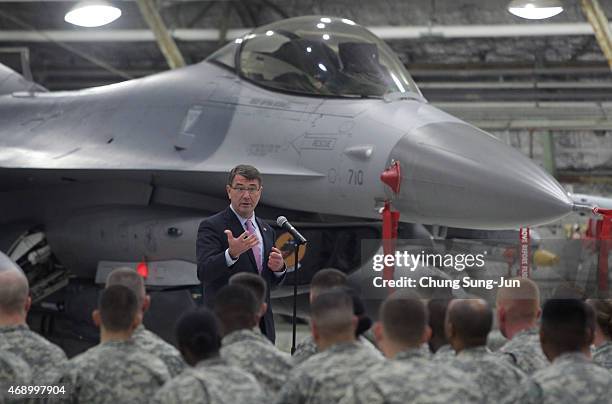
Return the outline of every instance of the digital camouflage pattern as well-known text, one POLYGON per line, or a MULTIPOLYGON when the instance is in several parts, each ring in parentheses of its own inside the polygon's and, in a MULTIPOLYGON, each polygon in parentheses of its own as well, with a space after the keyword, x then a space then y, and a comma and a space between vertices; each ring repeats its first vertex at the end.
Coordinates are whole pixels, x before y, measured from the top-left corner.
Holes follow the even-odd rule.
POLYGON ((539 338, 539 333, 537 328, 530 329, 521 331, 499 349, 499 354, 508 361, 521 369, 525 374, 530 375, 539 370, 549 366, 549 362, 542 351, 539 338))
POLYGON ((263 335, 252 330, 245 329, 232 332, 224 337, 222 341, 221 357, 225 359, 228 363, 246 371, 254 375, 256 379, 264 389, 268 397, 275 396, 284 384, 291 369, 293 364, 290 355, 279 350, 263 335))
POLYGON ((433 354, 432 359, 434 361, 441 363, 447 363, 451 361, 455 356, 455 352, 453 348, 449 344, 445 344, 438 348, 438 350, 433 354))
MULTIPOLYGON (((311 334, 305 338, 296 346, 296 350, 292 356, 294 366, 303 362, 307 359, 319 352, 316 344, 311 334)), ((360 335, 356 341, 362 344, 367 348, 370 349, 373 353, 381 359, 385 358, 375 345, 366 338, 364 336, 360 335)))
POLYGON ((458 370, 441 363, 430 361, 421 349, 412 349, 398 354, 393 360, 377 364, 356 379, 347 390, 340 404, 367 404, 434 403, 441 404, 456 403, 463 404, 484 403, 479 388, 469 376, 458 370))
POLYGON ((612 341, 606 341, 605 343, 595 348, 592 352, 592 359, 594 363, 605 368, 612 371, 612 341))
POLYGON ((181 373, 186 368, 186 363, 184 362, 180 353, 175 347, 165 341, 157 335, 146 329, 141 323, 133 333, 132 338, 138 347, 162 360, 169 371, 171 378, 181 373))
POLYGON ((32 380, 35 384, 40 385, 49 384, 59 376, 59 371, 67 363, 67 357, 62 349, 31 330, 26 324, 21 325, 7 326, 0 327, 0 350, 9 352, 19 357, 29 365, 32 373, 32 380))
POLYGON ((453 367, 472 377, 477 381, 486 403, 491 403, 498 402, 509 394, 522 382, 526 379, 527 375, 517 367, 500 358, 501 357, 494 355, 486 346, 465 349, 458 353, 448 364, 453 367))
POLYGON ((296 349, 292 356, 293 363, 296 365, 301 363, 317 353, 318 349, 311 334, 308 334, 296 347, 296 349))
POLYGON ((603 404, 612 402, 612 373, 605 369, 592 363, 585 355, 579 352, 564 353, 556 358, 550 366, 535 373, 517 388, 514 393, 505 400, 504 404, 577 404, 603 404))
POLYGON ((32 372, 30 366, 22 359, 11 352, 0 350, 0 386, 3 389, 0 394, 4 392, 6 387, 13 385, 29 385, 32 381, 32 372))
POLYGON ((164 383, 170 379, 169 373, 164 363, 158 358, 142 350, 131 340, 126 341, 110 341, 102 343, 71 359, 58 383, 67 385, 67 389, 71 392, 70 402, 88 404, 150 403, 151 398, 164 383))
POLYGON ((270 402, 265 396, 262 388, 252 375, 234 366, 229 365, 225 360, 218 357, 202 361, 192 368, 188 368, 158 391, 152 402, 156 404, 261 404, 270 402))
POLYGON ((364 373, 374 365, 383 361, 380 357, 369 348, 355 341, 336 344, 310 358, 293 369, 277 398, 277 403, 292 404, 326 404, 338 402, 344 395, 345 391, 355 378, 364 373))

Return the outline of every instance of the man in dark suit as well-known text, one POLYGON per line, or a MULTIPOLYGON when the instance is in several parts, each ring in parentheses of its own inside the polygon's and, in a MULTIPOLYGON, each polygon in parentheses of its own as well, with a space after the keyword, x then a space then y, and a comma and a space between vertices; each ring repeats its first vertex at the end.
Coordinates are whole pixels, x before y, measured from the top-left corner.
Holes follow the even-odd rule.
POLYGON ((255 216, 254 212, 262 192, 262 181, 260 173, 255 167, 248 165, 240 165, 231 170, 226 187, 227 194, 230 200, 230 207, 202 221, 199 226, 196 247, 198 276, 203 285, 203 301, 210 306, 218 290, 226 284, 231 276, 240 272, 248 272, 259 274, 268 284, 266 300, 268 308, 260 323, 261 330, 273 343, 275 339, 274 322, 270 302, 270 290, 282 282, 285 275, 285 265, 280 250, 274 247, 275 234, 272 228, 255 216))

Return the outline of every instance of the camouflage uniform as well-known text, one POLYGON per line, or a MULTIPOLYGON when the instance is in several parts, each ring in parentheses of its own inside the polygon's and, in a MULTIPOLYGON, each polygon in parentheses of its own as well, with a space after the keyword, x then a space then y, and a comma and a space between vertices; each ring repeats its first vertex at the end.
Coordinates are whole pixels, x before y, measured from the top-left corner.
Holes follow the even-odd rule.
POLYGON ((509 341, 500 348, 498 352, 507 360, 511 363, 517 366, 528 375, 532 374, 536 371, 546 367, 550 364, 542 351, 539 339, 538 328, 531 328, 533 329, 524 330, 518 333, 509 341))
POLYGON ((296 349, 292 356, 292 359, 295 365, 303 362, 318 352, 318 349, 311 334, 310 334, 300 342, 296 347, 296 349))
POLYGON ((454 359, 449 362, 449 365, 472 377, 477 380, 482 392, 484 398, 487 403, 494 403, 504 398, 522 382, 526 379, 526 374, 517 367, 512 365, 505 360, 491 353, 486 346, 465 349, 459 352, 454 359))
POLYGON ((592 358, 593 362, 607 369, 612 370, 612 341, 606 341, 605 343, 595 348, 592 352, 592 358))
POLYGON ((290 374, 277 399, 276 403, 291 404, 326 404, 335 403, 344 396, 344 392, 354 379, 376 364, 385 361, 362 344, 355 341, 336 344, 310 358, 296 367, 290 374))
POLYGON ((537 404, 602 404, 612 402, 612 373, 592 363, 586 356, 579 352, 570 352, 563 354, 556 358, 550 366, 535 373, 518 388, 504 403, 537 404))
POLYGON ((7 351, 0 351, 0 387, 2 387, 2 391, 0 391, 0 397, 10 385, 27 385, 32 383, 32 372, 30 367, 24 360, 12 353, 7 351))
POLYGON ((132 336, 132 338, 138 347, 162 360, 168 369, 171 377, 173 377, 179 374, 185 369, 186 365, 177 349, 152 332, 148 330, 142 324, 137 327, 132 336))
POLYGON ((478 386, 473 382, 469 376, 458 370, 441 363, 432 362, 421 349, 412 349, 398 354, 394 360, 377 364, 359 377, 349 386, 340 404, 368 404, 433 403, 444 404, 451 403, 470 404, 483 402, 478 386))
POLYGON ((245 370, 254 375, 256 379, 261 385, 269 397, 275 396, 283 385, 292 367, 291 357, 287 354, 278 350, 265 336, 252 330, 242 329, 231 333, 225 336, 222 341, 221 357, 225 359, 229 364, 245 370))
POLYGON ((102 343, 75 357, 70 360, 59 383, 66 384, 71 392, 71 403, 107 403, 111 404, 128 403, 148 403, 157 390, 171 377, 164 363, 158 358, 140 349, 132 340, 127 341, 110 341, 102 343))
POLYGON ((26 324, 10 326, 0 327, 0 350, 10 352, 24 360, 29 366, 32 372, 32 381, 38 385, 49 384, 59 376, 60 369, 67 361, 66 355, 62 349, 31 330, 26 324))
POLYGON ((152 403, 159 404, 256 404, 270 402, 266 398, 262 388, 252 375, 236 367, 230 365, 223 359, 216 357, 199 362, 195 367, 186 369, 183 373, 173 379, 157 392, 152 403))
MULTIPOLYGON (((296 350, 292 356, 294 366, 303 362, 312 356, 319 352, 316 344, 312 336, 313 335, 309 335, 301 341, 296 347, 296 350)), ((385 359, 383 355, 373 343, 363 336, 359 336, 357 340, 359 342, 362 344, 381 359, 385 359)))
POLYGON ((432 357, 433 361, 439 362, 442 363, 447 363, 455 358, 455 353, 454 349, 449 345, 451 344, 446 344, 439 347, 439 348, 433 355, 432 357))

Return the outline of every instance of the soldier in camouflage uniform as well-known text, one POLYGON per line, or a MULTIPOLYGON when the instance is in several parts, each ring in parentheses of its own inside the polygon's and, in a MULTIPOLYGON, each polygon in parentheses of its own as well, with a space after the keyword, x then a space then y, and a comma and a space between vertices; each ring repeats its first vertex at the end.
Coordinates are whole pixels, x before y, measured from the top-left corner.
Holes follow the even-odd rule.
POLYGON ((336 402, 343 397, 345 390, 356 377, 364 373, 371 367, 384 360, 360 343, 356 342, 355 331, 357 320, 353 313, 353 299, 344 289, 334 289, 317 295, 311 305, 311 322, 312 334, 320 352, 294 368, 275 402, 289 404, 327 404, 336 402))
POLYGON ((528 375, 549 365, 549 363, 543 353, 540 345, 537 326, 537 321, 540 314, 540 298, 538 284, 527 278, 513 278, 520 282, 520 286, 515 288, 507 287, 499 288, 497 295, 496 310, 498 323, 500 331, 509 341, 502 346, 498 352, 502 357, 518 367, 528 375))
MULTIPOLYGON (((328 290, 338 287, 344 287, 348 286, 348 282, 346 274, 336 269, 328 268, 330 269, 322 269, 315 273, 311 281, 309 296, 309 302, 312 303, 316 295, 328 290)), ((295 365, 303 362, 313 355, 317 353, 318 349, 312 335, 308 335, 297 345, 292 357, 295 365)))
POLYGON ((595 334, 593 343, 594 347, 592 351, 592 358, 593 362, 612 371, 612 299, 607 299, 605 300, 589 300, 588 302, 595 312, 595 334))
POLYGON ((577 403, 586 404, 595 404, 610 403, 612 399, 612 373, 592 363, 589 357, 589 346, 592 342, 594 330, 594 314, 588 305, 577 299, 551 300, 544 303, 540 336, 543 351, 552 364, 548 367, 535 373, 514 392, 505 402, 527 404, 538 403, 573 404, 577 403))
POLYGON ((487 302, 481 299, 463 299, 453 301, 449 306, 446 321, 446 328, 447 336, 457 354, 455 358, 449 362, 449 365, 474 378, 480 386, 485 402, 494 403, 504 398, 519 384, 526 378, 525 374, 519 369, 498 356, 491 353, 487 346, 487 337, 491 329, 493 320, 493 313, 487 302))
MULTIPOLYGON (((313 300, 318 294, 337 287, 346 287, 348 290, 348 283, 346 275, 340 271, 335 269, 322 269, 315 274, 311 282, 309 299, 311 304, 313 300)), ((370 328, 371 321, 365 314, 365 310, 360 299, 353 293, 352 295, 354 302, 354 312, 358 317, 359 321, 356 330, 356 340, 382 359, 383 357, 379 350, 362 334, 370 328)), ((297 345, 292 357, 294 364, 299 364, 318 352, 318 348, 311 334, 305 338, 297 345)))
POLYGON ((19 357, 28 364, 32 372, 32 380, 38 384, 48 384, 58 376, 58 369, 65 364, 67 359, 63 350, 29 329, 26 323, 26 316, 31 304, 27 279, 19 267, 5 259, 0 264, 0 350, 9 352, 19 357))
POLYGON ((138 347, 130 337, 141 321, 141 315, 136 296, 130 289, 121 285, 111 285, 102 292, 97 310, 93 313, 94 321, 100 328, 100 344, 71 359, 58 383, 66 385, 70 394, 68 400, 73 403, 85 403, 89 404, 102 403, 116 404, 121 403, 148 403, 157 390, 170 378, 167 368, 161 360, 138 347))
POLYGON ((230 285, 221 289, 215 297, 214 306, 214 312, 220 320, 223 332, 221 355, 228 363, 251 373, 262 386, 269 397, 275 396, 283 385, 292 366, 291 356, 277 349, 265 336, 254 330, 267 310, 267 304, 265 303, 266 289, 265 281, 261 277, 251 273, 240 273, 230 278, 230 285), (250 290, 245 284, 251 285, 250 290), (237 283, 235 277, 239 277, 237 283))
POLYGON ((219 356, 221 341, 217 319, 206 307, 201 309, 187 312, 180 318, 177 324, 177 338, 180 350, 183 354, 187 363, 192 366, 166 384, 155 396, 152 402, 156 404, 261 404, 271 401, 266 398, 262 388, 252 375, 235 366, 230 365, 219 356))
MULTIPOLYGON (((146 329, 143 324, 140 324, 133 333, 132 338, 138 347, 162 360, 170 373, 171 377, 176 376, 184 370, 186 365, 177 349, 152 332, 146 329)), ((127 287, 134 292, 138 300, 138 304, 141 309, 143 316, 150 305, 150 296, 146 294, 146 291, 143 279, 137 272, 130 268, 117 268, 110 273, 106 282, 107 287, 111 285, 119 284, 127 287)))
POLYGON ((379 316, 380 322, 375 324, 374 331, 378 344, 382 349, 386 357, 393 360, 377 364, 366 371, 349 386, 341 403, 345 404, 422 403, 482 403, 478 387, 468 376, 449 366, 430 361, 427 354, 421 349, 421 344, 429 339, 431 331, 427 324, 427 310, 422 301, 414 294, 400 291, 387 298, 381 306, 379 316))

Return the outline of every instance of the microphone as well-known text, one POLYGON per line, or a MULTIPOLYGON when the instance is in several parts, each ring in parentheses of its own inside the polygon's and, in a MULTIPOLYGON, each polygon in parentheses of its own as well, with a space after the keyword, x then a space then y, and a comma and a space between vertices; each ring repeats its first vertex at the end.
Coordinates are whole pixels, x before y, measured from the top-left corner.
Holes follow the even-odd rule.
POLYGON ((284 229, 290 233, 298 244, 305 244, 307 243, 307 239, 302 235, 299 232, 294 226, 290 224, 288 220, 283 216, 279 216, 276 221, 278 226, 284 229))

